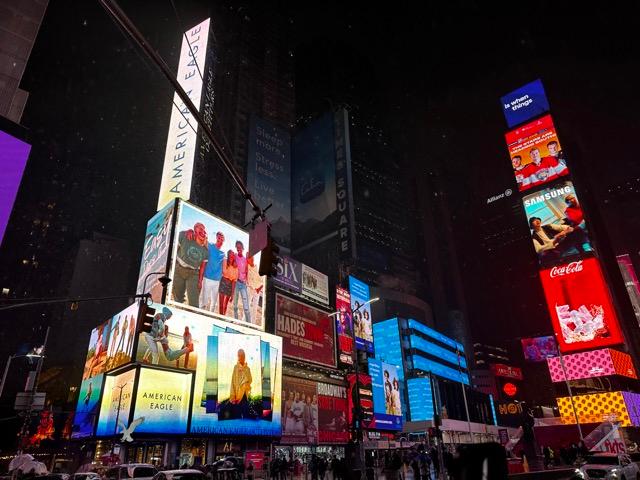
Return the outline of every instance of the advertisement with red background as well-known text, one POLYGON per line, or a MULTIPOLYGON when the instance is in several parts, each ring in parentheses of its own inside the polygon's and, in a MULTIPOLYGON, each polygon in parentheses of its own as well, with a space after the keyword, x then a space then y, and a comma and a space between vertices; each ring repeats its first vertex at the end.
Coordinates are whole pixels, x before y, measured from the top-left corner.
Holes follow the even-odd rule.
POLYGON ((595 348, 623 343, 623 339, 615 310, 598 261, 595 257, 557 266, 539 272, 553 326, 561 351, 565 352, 595 348))
POLYGON ((495 376, 510 378, 519 380, 523 379, 522 371, 520 368, 507 365, 503 364, 491 364, 490 368, 493 372, 495 376))
POLYGON ((339 313, 336 317, 336 327, 338 343, 338 358, 341 365, 353 365, 353 322, 350 307, 351 303, 351 299, 349 291, 338 286, 336 289, 336 309, 339 313))
POLYGON ((558 139, 551 115, 546 115, 507 133, 505 137, 519 190, 523 191, 540 186, 569 174, 563 151, 558 139))
POLYGON ((326 313, 289 298, 276 294, 276 329, 275 333, 283 338, 283 356, 332 367, 336 367, 335 350, 335 336, 333 319, 326 313))
MULTIPOLYGON (((371 376, 364 374, 358 374, 359 382, 360 404, 363 416, 362 424, 362 428, 367 429, 375 429, 375 421, 373 409, 373 398, 371 376)), ((356 378, 355 374, 350 374, 347 376, 347 380, 349 387, 349 403, 348 416, 349 424, 353 425, 353 411, 354 407, 357 403, 358 396, 356 388, 356 378)))
POLYGON ((318 410, 319 444, 327 443, 330 444, 343 443, 347 443, 349 439, 349 424, 347 416, 348 407, 347 394, 347 387, 338 385, 319 382, 317 385, 318 397, 318 410))

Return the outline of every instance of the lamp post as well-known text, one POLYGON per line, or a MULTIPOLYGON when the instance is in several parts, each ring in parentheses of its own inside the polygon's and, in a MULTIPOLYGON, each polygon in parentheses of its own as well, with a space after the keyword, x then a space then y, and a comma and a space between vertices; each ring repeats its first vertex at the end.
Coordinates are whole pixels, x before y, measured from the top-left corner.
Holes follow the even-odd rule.
MULTIPOLYGON (((357 415, 353 415, 356 417, 358 427, 356 431, 357 438, 359 445, 359 459, 361 467, 360 474, 360 480, 367 480, 366 471, 366 463, 361 413, 360 385, 359 376, 360 375, 355 333, 355 328, 352 328, 353 350, 354 371, 355 377, 356 399, 357 406, 356 407, 357 415)), ((375 302, 379 300, 379 296, 368 300, 354 309, 348 308, 352 318, 353 319, 355 313, 367 305, 375 302)), ((338 315, 342 315, 340 311, 337 311, 329 314, 330 317, 338 315)))
POLYGON ((146 299, 150 298, 150 295, 147 295, 146 288, 146 283, 149 277, 153 275, 163 275, 159 280, 164 289, 171 281, 171 277, 170 279, 165 271, 159 271, 157 272, 151 272, 146 275, 144 279, 143 284, 142 292, 139 293, 146 299))
MULTIPOLYGON (((121 385, 117 385, 112 388, 114 391, 116 388, 120 389, 119 396, 114 427, 114 438, 117 434, 117 430, 121 405, 122 396, 122 392, 124 388, 129 382, 125 382, 125 383, 121 385)), ((115 447, 116 439, 115 437, 112 443, 111 458, 112 459, 115 452, 115 447)))

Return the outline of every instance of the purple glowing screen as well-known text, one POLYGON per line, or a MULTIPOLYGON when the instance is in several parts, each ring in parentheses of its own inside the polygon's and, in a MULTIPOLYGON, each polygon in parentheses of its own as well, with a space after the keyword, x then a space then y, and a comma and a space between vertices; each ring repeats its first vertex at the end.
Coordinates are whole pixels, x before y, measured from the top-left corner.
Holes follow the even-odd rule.
POLYGON ((30 145, 0 130, 0 244, 1 244, 14 203, 31 147, 30 145))

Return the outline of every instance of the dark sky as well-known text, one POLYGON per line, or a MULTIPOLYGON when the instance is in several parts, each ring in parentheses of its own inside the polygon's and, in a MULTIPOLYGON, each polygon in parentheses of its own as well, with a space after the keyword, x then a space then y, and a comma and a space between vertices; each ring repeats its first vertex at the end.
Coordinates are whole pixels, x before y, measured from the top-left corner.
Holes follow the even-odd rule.
MULTIPOLYGON (((538 332, 548 325, 525 221, 507 232, 520 239, 502 252, 488 252, 481 239, 485 219, 504 215, 505 229, 518 218, 508 201, 486 206, 486 197, 515 186, 502 136, 506 128, 498 99, 503 94, 536 78, 543 78, 561 136, 576 144, 593 180, 595 196, 607 210, 611 230, 619 233, 620 221, 638 222, 637 213, 605 204, 607 188, 623 179, 640 177, 635 139, 640 138, 638 115, 638 13, 635 8, 607 2, 591 7, 573 7, 547 1, 489 5, 485 2, 401 2, 378 8, 363 2, 317 3, 273 2, 290 19, 294 35, 292 51, 296 58, 296 83, 300 114, 327 108, 326 98, 360 102, 376 115, 408 155, 406 168, 416 170, 415 178, 428 171, 436 171, 451 208, 452 225, 467 294, 469 316, 477 334, 505 338, 538 332)), ((94 1, 51 2, 22 85, 31 93, 23 121, 36 139, 24 198, 62 195, 79 237, 96 230, 129 240, 135 252, 140 249, 147 219, 154 213, 172 93, 155 69, 147 65, 94 1)), ((175 64, 181 29, 168 1, 122 1, 122 6, 171 66, 175 64)), ((208 2, 175 0, 184 26, 207 15, 208 2)), ((637 238, 637 229, 625 236, 630 243, 637 238)))

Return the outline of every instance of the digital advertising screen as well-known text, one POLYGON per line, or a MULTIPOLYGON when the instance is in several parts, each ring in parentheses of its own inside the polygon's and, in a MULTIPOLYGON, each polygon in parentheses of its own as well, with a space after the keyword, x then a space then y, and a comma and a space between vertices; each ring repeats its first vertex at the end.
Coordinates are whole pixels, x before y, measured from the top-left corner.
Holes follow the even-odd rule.
POLYGON ((325 305, 329 306, 329 295, 328 276, 302 263, 302 274, 301 293, 306 296, 325 305))
POLYGON ((543 336, 539 337, 525 338, 521 339, 521 343, 525 360, 535 362, 541 362, 550 357, 559 356, 558 349, 555 337, 551 336, 543 336))
POLYGON ((317 382, 305 379, 290 377, 283 377, 283 387, 282 398, 285 399, 282 403, 282 443, 307 444, 318 444, 318 419, 319 411, 317 391, 317 382))
POLYGON ((564 355, 562 359, 564 366, 560 361, 559 357, 548 358, 547 361, 550 374, 553 382, 561 382, 567 380, 575 380, 614 375, 620 375, 630 378, 637 379, 637 375, 630 355, 625 353, 607 348, 583 352, 564 355))
POLYGON ((400 390, 400 384, 396 366, 387 364, 376 359, 369 358, 368 363, 373 395, 373 408, 375 424, 375 429, 396 430, 402 430, 402 412, 400 390))
MULTIPOLYGON (((276 243, 286 247, 290 247, 291 219, 291 146, 289 132, 263 119, 251 114, 249 132, 247 174, 247 185, 257 203, 261 205, 271 205, 268 214, 271 227, 271 234, 276 243)), ((251 221, 254 211, 247 209, 246 223, 251 221)))
POLYGON ((353 353, 354 349, 353 332, 353 322, 351 312, 351 303, 349 291, 338 286, 336 289, 336 309, 339 313, 335 316, 336 320, 336 327, 338 343, 338 359, 340 364, 349 366, 353 364, 353 353))
POLYGON ((161 302, 162 286, 160 282, 161 274, 154 274, 157 272, 163 272, 166 270, 169 252, 171 230, 175 208, 174 202, 170 202, 168 205, 156 213, 148 222, 145 237, 136 293, 151 293, 153 301, 161 302))
POLYGON ((104 374, 97 374, 99 375, 82 380, 80 391, 74 416, 72 429, 71 438, 83 438, 93 435, 93 431, 97 421, 98 409, 104 374))
POLYGON ((23 174, 29 155, 31 149, 31 145, 4 131, 0 131, 0 245, 1 245, 19 188, 23 174))
POLYGON ((594 250, 590 238, 582 207, 571 181, 564 181, 545 188, 541 190, 524 195, 523 203, 532 238, 532 243, 540 264, 542 267, 554 265, 575 257, 592 254, 594 250))
POLYGON ((122 431, 122 426, 129 426, 129 418, 132 406, 133 394, 136 373, 136 369, 132 369, 118 375, 106 375, 104 383, 103 394, 100 409, 98 424, 96 430, 96 436, 109 436, 114 435, 122 431))
POLYGON ((302 263, 295 260, 290 257, 282 255, 280 257, 282 261, 278 263, 276 276, 273 279, 274 285, 299 294, 302 292, 302 286, 301 282, 302 278, 302 263))
POLYGON ((265 279, 258 274, 260 254, 247 258, 246 253, 249 242, 248 233, 186 202, 180 202, 174 238, 170 276, 172 278, 167 304, 175 304, 202 314, 222 317, 226 320, 262 330, 264 329, 264 315, 263 308, 265 279))
POLYGON ((539 271, 547 304, 561 351, 566 352, 614 345, 623 343, 623 339, 614 307, 598 260, 593 257, 539 271))
POLYGON ((546 96, 541 79, 537 79, 501 97, 501 102, 506 121, 509 128, 527 121, 549 111, 549 103, 546 96))
POLYGON ((409 402, 410 408, 410 417, 411 421, 429 421, 433 420, 434 412, 433 396, 430 379, 427 376, 422 378, 415 378, 407 380, 409 402))
POLYGON ((558 138, 551 116, 547 115, 539 119, 533 121, 509 132, 505 135, 514 173, 519 190, 523 191, 539 187, 569 174, 564 153, 558 138))
POLYGON ((114 369, 132 361, 133 348, 139 308, 138 302, 133 304, 92 330, 82 378, 83 380, 114 369))
POLYGON ((334 321, 327 313, 311 307, 303 303, 276 293, 276 311, 275 334, 283 338, 283 356, 330 367, 336 367, 335 348, 335 332, 334 321))
POLYGON ((372 325, 371 308, 370 304, 364 304, 370 300, 370 293, 369 286, 363 282, 352 276, 349 276, 349 286, 353 325, 355 330, 356 348, 372 353, 373 351, 373 338, 372 325))
POLYGON ((344 386, 321 382, 317 382, 318 400, 318 418, 319 444, 326 444, 347 443, 349 439, 349 426, 347 418, 348 405, 347 396, 347 388, 344 386))
POLYGON ((349 394, 348 401, 349 407, 347 415, 348 415, 349 424, 353 425, 355 405, 359 405, 362 413, 362 429, 376 429, 375 425, 372 386, 372 381, 370 376, 366 374, 359 374, 356 381, 356 374, 348 374, 347 379, 349 387, 349 394))
POLYGON ((294 135, 292 142, 292 155, 293 159, 292 178, 292 238, 294 242, 293 248, 308 244, 335 232, 338 225, 336 214, 336 175, 334 119, 333 113, 329 112, 311 122, 294 135))
POLYGON ((136 419, 144 417, 144 421, 137 426, 135 432, 142 433, 187 434, 187 426, 191 396, 192 373, 186 372, 175 372, 142 367, 140 371, 133 418, 136 419))
MULTIPOLYGON (((157 209, 161 209, 177 197, 188 201, 190 196, 198 136, 198 124, 180 98, 177 93, 174 93, 165 153, 157 209)), ((200 110, 203 90, 203 78, 200 72, 205 72, 205 64, 210 24, 210 18, 206 20, 188 30, 181 35, 182 41, 176 79, 185 92, 189 92, 189 97, 196 109, 200 110)))

